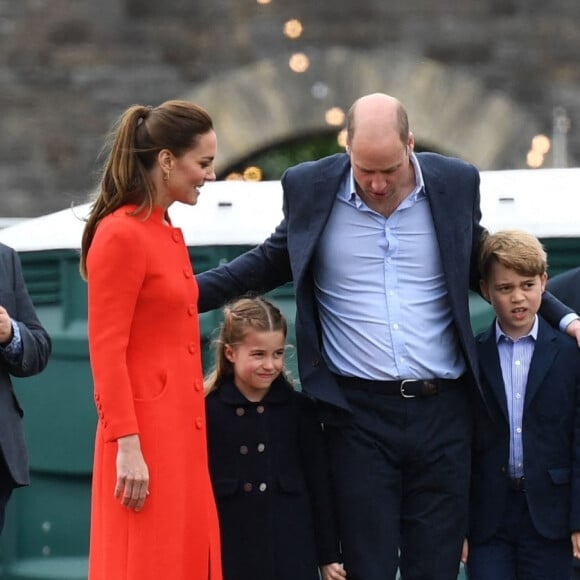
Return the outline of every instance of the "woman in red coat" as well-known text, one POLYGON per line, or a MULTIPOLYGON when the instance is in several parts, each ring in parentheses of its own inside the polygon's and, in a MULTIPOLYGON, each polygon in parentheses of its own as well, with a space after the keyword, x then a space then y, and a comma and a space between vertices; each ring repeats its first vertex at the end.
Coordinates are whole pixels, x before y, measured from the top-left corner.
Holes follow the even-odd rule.
POLYGON ((196 282, 181 230, 172 226, 166 210, 174 201, 195 205, 203 182, 215 179, 213 166, 217 143, 211 120, 204 110, 186 101, 168 101, 157 107, 132 106, 121 116, 102 178, 101 189, 88 218, 82 239, 81 272, 88 282, 88 337, 98 419, 92 489, 89 580, 222 580, 218 522, 208 469, 196 282))

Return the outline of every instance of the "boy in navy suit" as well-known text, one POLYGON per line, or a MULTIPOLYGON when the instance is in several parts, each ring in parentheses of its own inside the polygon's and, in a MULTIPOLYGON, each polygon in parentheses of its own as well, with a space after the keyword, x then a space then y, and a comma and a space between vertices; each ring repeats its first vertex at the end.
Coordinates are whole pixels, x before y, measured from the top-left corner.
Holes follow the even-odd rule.
POLYGON ((502 231, 489 236, 483 242, 480 255, 481 288, 483 296, 492 304, 497 317, 489 329, 476 337, 485 400, 475 401, 475 422, 469 540, 467 567, 469 580, 570 580, 573 557, 580 557, 580 397, 580 355, 573 340, 552 328, 537 314, 547 279, 547 258, 543 247, 535 237, 522 231, 502 231))

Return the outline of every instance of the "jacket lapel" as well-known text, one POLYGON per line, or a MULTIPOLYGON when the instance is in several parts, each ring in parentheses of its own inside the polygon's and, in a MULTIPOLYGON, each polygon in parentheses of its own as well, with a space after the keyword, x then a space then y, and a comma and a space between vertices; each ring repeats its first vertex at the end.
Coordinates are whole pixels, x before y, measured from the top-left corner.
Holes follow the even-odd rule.
POLYGON ((484 377, 506 420, 508 420, 508 413, 504 382, 501 369, 496 341, 495 328, 495 319, 492 324, 483 334, 478 337, 478 348, 481 373, 484 377))
POLYGON ((296 268, 293 273, 296 283, 303 279, 314 253, 315 249, 329 217, 337 194, 350 168, 349 157, 345 155, 334 164, 318 178, 310 183, 305 183, 301 199, 306 212, 301 218, 306 226, 307 234, 303 238, 300 252, 292 257, 296 268))
POLYGON ((524 408, 528 407, 536 394, 543 381, 546 374, 552 365, 557 352, 556 335, 557 331, 553 329, 541 318, 539 318, 538 335, 530 365, 527 382, 524 408))

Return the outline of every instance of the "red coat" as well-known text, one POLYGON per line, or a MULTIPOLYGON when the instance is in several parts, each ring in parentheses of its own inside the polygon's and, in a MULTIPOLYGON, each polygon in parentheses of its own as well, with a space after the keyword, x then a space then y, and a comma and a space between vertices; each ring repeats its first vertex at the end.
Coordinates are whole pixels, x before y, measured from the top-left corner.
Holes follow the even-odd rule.
POLYGON ((218 521, 208 470, 205 417, 197 303, 197 288, 181 230, 162 224, 162 209, 157 207, 147 220, 127 215, 127 206, 104 218, 98 227, 88 255, 88 335, 96 402, 99 418, 96 436, 92 494, 89 580, 221 580, 218 521), (117 437, 139 433, 144 458, 149 468, 150 493, 141 512, 126 509, 115 497, 117 437))

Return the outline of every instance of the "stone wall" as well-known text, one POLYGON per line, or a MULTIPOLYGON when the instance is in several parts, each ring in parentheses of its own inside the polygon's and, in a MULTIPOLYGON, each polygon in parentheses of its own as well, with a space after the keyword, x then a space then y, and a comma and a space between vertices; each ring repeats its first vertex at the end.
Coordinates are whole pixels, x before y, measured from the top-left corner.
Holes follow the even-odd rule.
MULTIPOLYGON (((522 125, 521 143, 512 137, 515 154, 485 155, 482 170, 524 165, 530 134, 538 130, 551 135, 554 107, 564 107, 571 122, 567 138, 567 164, 580 165, 580 2, 576 0, 439 0, 407 0, 401 3, 390 0, 336 0, 323 2, 274 0, 264 6, 253 0, 164 0, 0 0, 0 216, 34 216, 85 200, 97 181, 98 155, 105 135, 118 114, 131 103, 157 104, 166 99, 189 95, 219 79, 223 83, 241 69, 266 61, 282 66, 292 51, 302 51, 314 57, 336 47, 391 59, 383 65, 386 78, 398 58, 438 64, 450 73, 473 79, 486 92, 504 96, 528 123, 522 125), (285 20, 299 17, 305 29, 300 39, 290 40, 281 33, 285 20)), ((463 155, 444 134, 429 134, 429 145, 452 154, 463 155)), ((423 88, 415 105, 427 113, 414 116, 426 125, 432 108, 428 86, 423 88)), ((299 92, 292 113, 299 119, 311 107, 312 95, 299 92)), ((347 62, 332 82, 352 73, 347 62)), ((400 93, 413 95, 412 78, 400 93)), ((236 93, 224 95, 236 111, 236 93)), ((482 150, 494 143, 482 134, 482 150)), ((387 86, 396 95, 398 86, 385 80, 387 86)), ((458 119, 460 132, 465 120, 458 119)))

